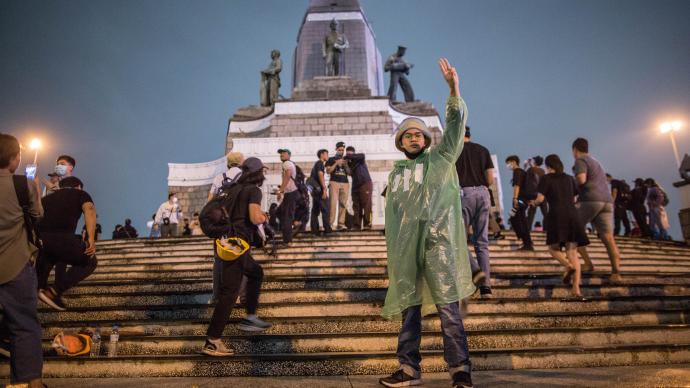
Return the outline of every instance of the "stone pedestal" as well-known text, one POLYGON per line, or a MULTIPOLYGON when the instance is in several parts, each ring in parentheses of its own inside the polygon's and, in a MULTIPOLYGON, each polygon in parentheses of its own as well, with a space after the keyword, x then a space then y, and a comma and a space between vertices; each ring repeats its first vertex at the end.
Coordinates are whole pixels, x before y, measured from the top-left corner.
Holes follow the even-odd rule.
POLYGON ((686 243, 690 245, 690 181, 682 181, 674 183, 674 187, 678 189, 680 196, 680 204, 679 219, 681 227, 683 238, 686 243))
POLYGON ((292 96, 292 100, 304 101, 311 100, 327 100, 353 98, 367 98, 371 97, 371 91, 367 85, 348 76, 326 77, 328 76, 317 76, 312 79, 302 81, 293 91, 292 96))

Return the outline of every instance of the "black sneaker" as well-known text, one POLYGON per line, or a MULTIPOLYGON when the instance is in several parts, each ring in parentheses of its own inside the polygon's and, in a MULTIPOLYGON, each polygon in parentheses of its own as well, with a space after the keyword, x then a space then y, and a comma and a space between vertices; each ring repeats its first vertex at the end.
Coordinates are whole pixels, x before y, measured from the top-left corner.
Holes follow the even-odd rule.
POLYGON ((272 327, 272 324, 264 321, 257 317, 253 317, 251 318, 244 318, 239 324, 239 329, 243 331, 252 332, 262 332, 272 327))
POLYGON ((453 376, 453 388, 471 388, 474 386, 473 385, 470 373, 469 373, 462 371, 457 371, 453 376))
POLYGON ((485 286, 481 286, 479 287, 480 295, 481 299, 491 299, 492 297, 492 291, 490 287, 485 286))
POLYGON ((534 252, 535 250, 535 248, 531 245, 524 245, 517 249, 517 251, 531 252, 534 252))
POLYGON ((42 289, 38 291, 38 298, 43 302, 52 308, 58 311, 66 311, 67 309, 63 302, 61 298, 51 287, 45 290, 42 289))
POLYGON ((401 367, 389 377, 381 378, 379 381, 380 384, 389 387, 400 387, 415 386, 423 384, 421 378, 416 378, 405 373, 401 367))

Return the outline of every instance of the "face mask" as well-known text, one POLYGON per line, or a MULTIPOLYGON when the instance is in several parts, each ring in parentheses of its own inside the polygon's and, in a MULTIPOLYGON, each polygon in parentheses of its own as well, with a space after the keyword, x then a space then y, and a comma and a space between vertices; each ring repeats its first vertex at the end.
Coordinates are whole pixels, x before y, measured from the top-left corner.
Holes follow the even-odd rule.
POLYGON ((178 202, 178 198, 177 197, 173 197, 172 200, 172 202, 176 204, 178 202))
POLYGON ((512 165, 510 164, 506 164, 506 168, 508 169, 512 169, 512 165))
POLYGON ((62 177, 66 175, 67 173, 67 166, 65 165, 56 165, 54 169, 54 171, 58 176, 62 177))

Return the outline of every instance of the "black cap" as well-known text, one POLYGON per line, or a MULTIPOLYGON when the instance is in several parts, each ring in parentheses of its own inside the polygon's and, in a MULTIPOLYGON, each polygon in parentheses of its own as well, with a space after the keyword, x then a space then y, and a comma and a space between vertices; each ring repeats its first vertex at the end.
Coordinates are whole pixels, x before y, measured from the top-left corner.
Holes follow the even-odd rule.
POLYGON ((336 149, 341 147, 345 147, 345 142, 339 141, 341 142, 337 142, 335 147, 336 149))
POLYGON ((290 155, 291 155, 291 151, 288 149, 278 149, 277 153, 280 154, 284 152, 286 152, 290 155))
POLYGON ((245 160, 242 165, 249 173, 260 171, 265 168, 266 168, 263 163, 260 159, 253 157, 252 157, 245 159, 245 160))

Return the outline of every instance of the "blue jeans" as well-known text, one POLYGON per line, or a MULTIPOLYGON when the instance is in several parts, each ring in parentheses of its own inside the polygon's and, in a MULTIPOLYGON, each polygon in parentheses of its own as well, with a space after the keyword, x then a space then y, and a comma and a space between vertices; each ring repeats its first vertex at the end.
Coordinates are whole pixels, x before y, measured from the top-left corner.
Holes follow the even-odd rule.
POLYGON ((472 243, 473 241, 476 258, 472 256, 471 252, 468 250, 469 259, 472 271, 474 273, 480 270, 484 272, 486 276, 483 282, 483 286, 490 287, 490 270, 488 229, 491 203, 489 190, 482 185, 477 187, 466 187, 462 189, 462 203, 463 217, 466 229, 472 226, 473 232, 472 243))
POLYGON ((10 379, 12 384, 26 383, 42 377, 42 361, 43 353, 41 340, 42 336, 41 328, 37 315, 37 291, 38 287, 36 273, 33 267, 27 263, 23 270, 11 281, 0 285, 0 304, 3 310, 3 324, 9 333, 11 354, 10 363, 10 379))
MULTIPOLYGON (((440 317, 443 337, 444 359, 448 365, 451 376, 460 370, 470 373, 471 369, 467 339, 459 309, 459 302, 436 306, 440 317)), ((420 349, 422 325, 421 306, 411 306, 403 312, 403 324, 398 340, 397 357, 405 372, 418 377, 420 373, 420 366, 421 358, 420 349)))

